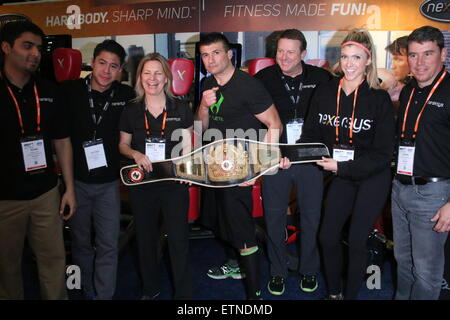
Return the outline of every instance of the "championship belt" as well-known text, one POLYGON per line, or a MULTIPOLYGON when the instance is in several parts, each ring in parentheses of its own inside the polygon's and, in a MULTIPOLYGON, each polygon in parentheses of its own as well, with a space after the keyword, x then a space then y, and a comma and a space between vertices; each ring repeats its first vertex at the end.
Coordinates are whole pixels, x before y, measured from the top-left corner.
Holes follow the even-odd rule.
POLYGON ((125 185, 130 186, 167 180, 177 180, 208 187, 232 187, 253 180, 278 167, 281 158, 287 157, 292 164, 316 162, 324 157, 329 157, 329 151, 325 144, 319 143, 283 144, 267 143, 237 138, 230 138, 210 143, 184 156, 161 161, 152 162, 153 171, 148 172, 140 168, 135 164, 123 167, 120 172, 122 181, 125 185))

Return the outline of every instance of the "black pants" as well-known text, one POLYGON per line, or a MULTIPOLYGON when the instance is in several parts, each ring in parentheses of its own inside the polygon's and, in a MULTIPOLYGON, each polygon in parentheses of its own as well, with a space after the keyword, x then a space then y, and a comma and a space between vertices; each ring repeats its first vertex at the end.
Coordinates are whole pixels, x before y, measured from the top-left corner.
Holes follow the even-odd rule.
POLYGON ((287 222, 287 211, 291 187, 294 185, 296 189, 296 195, 300 210, 300 242, 301 246, 299 264, 299 273, 307 275, 314 275, 319 272, 320 264, 317 236, 320 222, 323 184, 323 173, 314 165, 307 165, 296 165, 286 170, 279 170, 277 174, 265 176, 262 183, 262 193, 264 208, 264 216, 268 237, 267 245, 270 264, 270 272, 272 276, 281 276, 287 279, 288 273, 288 262, 287 250, 285 240, 285 230, 287 222))
POLYGON ((349 255, 346 286, 344 294, 345 299, 356 299, 366 271, 367 263, 367 240, 377 218, 381 213, 387 199, 390 189, 391 179, 390 170, 388 169, 363 180, 357 182, 335 177, 329 188, 324 207, 324 215, 319 237, 323 252, 323 257, 326 279, 328 284, 329 294, 336 294, 343 292, 341 278, 343 269, 342 230, 349 217, 351 218, 348 238, 349 250, 349 255))
POLYGON ((173 182, 163 182, 154 184, 148 184, 129 188, 129 196, 132 209, 135 219, 136 231, 140 265, 140 271, 142 279, 144 295, 153 296, 159 292, 159 266, 160 260, 158 256, 162 226, 167 235, 169 252, 175 289, 174 299, 190 299, 192 295, 192 278, 189 260, 189 237, 188 214, 189 199, 188 186, 173 182))

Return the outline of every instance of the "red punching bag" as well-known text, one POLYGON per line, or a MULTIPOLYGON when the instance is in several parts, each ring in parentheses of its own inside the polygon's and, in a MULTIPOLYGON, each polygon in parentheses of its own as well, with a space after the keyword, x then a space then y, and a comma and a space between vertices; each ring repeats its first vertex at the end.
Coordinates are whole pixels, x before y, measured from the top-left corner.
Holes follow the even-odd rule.
MULTIPOLYGON (((188 94, 193 82, 194 74, 194 64, 191 60, 178 58, 176 59, 167 59, 172 72, 173 78, 172 85, 171 89, 174 94, 179 96, 188 94)), ((189 198, 188 221, 194 221, 198 219, 199 215, 200 194, 201 190, 198 186, 189 186, 189 198)))
POLYGON ((258 58, 250 61, 248 65, 248 73, 253 76, 254 75, 259 71, 276 63, 274 59, 270 58, 258 58))
POLYGON ((176 95, 184 95, 188 94, 192 84, 194 77, 194 64, 191 60, 178 58, 176 59, 167 59, 172 72, 173 77, 172 88, 172 92, 176 95))
POLYGON ((56 81, 61 82, 67 80, 78 79, 80 75, 81 71, 82 61, 82 56, 80 51, 78 50, 67 48, 56 48, 53 52, 52 57, 55 75, 56 81))

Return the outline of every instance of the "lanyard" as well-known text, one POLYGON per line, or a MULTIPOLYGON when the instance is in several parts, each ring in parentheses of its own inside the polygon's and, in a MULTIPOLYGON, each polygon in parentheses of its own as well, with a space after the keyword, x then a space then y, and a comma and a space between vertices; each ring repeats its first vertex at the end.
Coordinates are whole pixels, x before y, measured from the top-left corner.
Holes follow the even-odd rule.
POLYGON ((114 95, 114 90, 111 90, 111 92, 109 96, 109 98, 102 109, 101 113, 98 118, 98 120, 95 114, 95 108, 92 95, 92 89, 90 83, 92 77, 91 75, 86 78, 86 82, 88 89, 89 103, 91 115, 95 127, 94 132, 94 138, 95 140, 96 131, 99 125, 102 120, 104 115, 107 110, 112 99, 114 95))
POLYGON ((295 97, 293 90, 288 83, 285 76, 283 74, 281 77, 284 83, 284 86, 286 90, 290 95, 290 99, 294 108, 294 118, 297 118, 297 107, 299 103, 300 99, 300 95, 303 88, 303 83, 300 81, 299 85, 297 89, 297 94, 295 97))
MULTIPOLYGON (((4 80, 7 88, 14 102, 17 113, 18 114, 19 124, 21 128, 21 133, 25 135, 25 132, 23 124, 23 120, 19 105, 15 96, 12 90, 5 80, 4 80)), ((40 102, 36 85, 36 81, 34 84, 34 90, 35 98, 37 113, 37 121, 36 119, 37 127, 37 131, 40 132, 40 119, 41 121, 40 112, 40 102)))
MULTIPOLYGON (((423 112, 431 97, 434 93, 436 89, 443 80, 445 76, 447 71, 445 69, 442 73, 442 74, 438 80, 432 88, 416 120, 412 137, 415 140, 418 129, 418 126, 423 112)), ((412 98, 414 94, 415 90, 415 88, 413 88, 406 107, 402 126, 401 138, 404 138, 405 134, 406 122, 408 113, 412 98)))
MULTIPOLYGON (((353 106, 351 119, 350 123, 349 134, 349 141, 350 145, 354 142, 352 141, 353 135, 353 125, 357 99, 359 86, 360 86, 362 82, 361 82, 356 89, 354 95, 353 106)), ((341 79, 339 83, 337 97, 336 118, 339 118, 340 101, 340 97, 342 88, 343 79, 341 79)), ((336 143, 339 143, 339 125, 337 125, 336 127, 335 125, 336 139, 336 143)))
MULTIPOLYGON (((148 110, 144 109, 144 113, 146 129, 146 133, 147 137, 150 136, 150 130, 147 115, 147 111, 148 110)), ((164 132, 166 124, 166 122, 167 112, 165 111, 164 110, 163 119, 161 130, 161 136, 164 136, 164 132)))

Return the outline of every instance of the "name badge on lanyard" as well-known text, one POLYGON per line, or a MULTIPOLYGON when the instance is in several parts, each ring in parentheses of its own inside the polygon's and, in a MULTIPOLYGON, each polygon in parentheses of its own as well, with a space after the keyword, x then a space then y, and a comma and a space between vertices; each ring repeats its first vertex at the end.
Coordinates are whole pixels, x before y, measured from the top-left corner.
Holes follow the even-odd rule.
POLYGON ((35 136, 31 136, 25 137, 20 140, 21 144, 24 162, 25 170, 27 172, 33 171, 35 170, 47 168, 45 150, 43 137, 39 135, 35 136))
POLYGON ((334 145, 333 148, 333 159, 337 161, 337 162, 348 161, 354 160, 354 154, 355 150, 354 147, 340 144, 341 145, 334 145))
POLYGON ((92 86, 91 88, 92 74, 85 78, 88 91, 89 105, 89 109, 93 122, 94 127, 93 140, 83 142, 82 144, 86 159, 87 165, 89 171, 99 168, 108 166, 104 149, 103 140, 102 138, 96 138, 97 130, 103 118, 106 113, 111 102, 114 96, 114 90, 111 90, 108 99, 105 103, 97 119, 95 112, 94 99, 92 95, 92 86))
POLYGON ((146 143, 145 151, 146 155, 150 160, 152 162, 165 160, 165 156, 166 142, 164 138, 160 137, 147 137, 145 141, 146 143))
POLYGON ((413 174, 414 161, 415 147, 413 141, 415 141, 418 130, 421 117, 431 97, 434 93, 437 88, 443 80, 448 71, 444 70, 430 91, 416 119, 413 129, 412 140, 402 140, 406 138, 405 137, 407 118, 411 102, 415 92, 415 88, 412 89, 405 110, 403 118, 402 128, 400 137, 403 142, 399 146, 397 164, 397 174, 400 174, 412 176, 413 174))
MULTIPOLYGON (((36 127, 37 135, 33 135, 23 136, 20 140, 23 155, 25 170, 27 172, 47 168, 45 148, 43 137, 39 132, 41 131, 41 107, 36 84, 35 82, 33 88, 34 89, 36 109, 36 127)), ((22 135, 25 135, 25 132, 22 115, 18 102, 12 90, 5 80, 5 84, 14 103, 16 110, 22 135)), ((2 76, 0 72, 0 79, 2 76)))
POLYGON ((295 144, 300 138, 302 133, 302 129, 304 122, 305 121, 301 118, 295 118, 297 119, 290 120, 286 125, 287 143, 290 144, 295 144))
POLYGON ((413 175, 414 158, 415 150, 415 146, 410 144, 411 145, 401 144, 399 147, 398 153, 397 170, 397 174, 401 174, 411 176, 413 175))
POLYGON ((148 157, 151 162, 166 160, 165 159, 166 141, 164 137, 164 133, 166 125, 167 112, 164 108, 163 118, 161 128, 161 136, 150 136, 150 129, 147 116, 147 111, 144 111, 145 124, 146 128, 145 151, 146 156, 148 157))
POLYGON ((89 171, 98 168, 103 167, 107 167, 107 163, 104 148, 103 141, 102 138, 91 141, 87 141, 82 144, 84 150, 88 168, 89 171))
MULTIPOLYGON (((358 85, 359 86, 355 89, 353 103, 351 121, 350 119, 349 138, 349 145, 339 143, 340 139, 339 138, 339 125, 335 125, 335 135, 336 143, 333 147, 333 159, 339 162, 350 161, 354 160, 355 150, 353 146, 353 124, 355 117, 355 112, 358 93, 359 87, 364 80, 358 85)), ((339 83, 337 94, 336 111, 336 117, 339 117, 340 102, 340 98, 343 82, 342 78, 339 83)))

